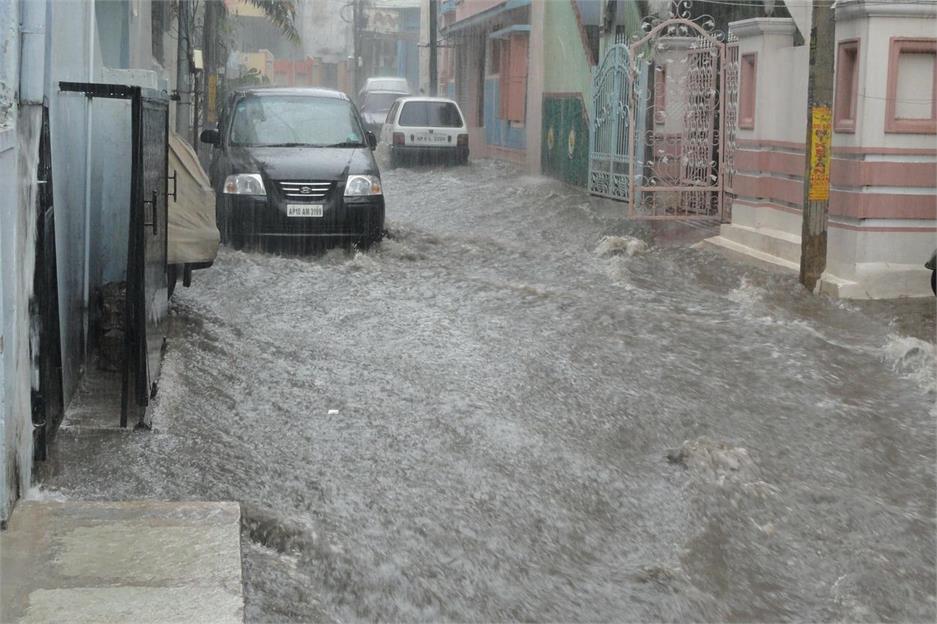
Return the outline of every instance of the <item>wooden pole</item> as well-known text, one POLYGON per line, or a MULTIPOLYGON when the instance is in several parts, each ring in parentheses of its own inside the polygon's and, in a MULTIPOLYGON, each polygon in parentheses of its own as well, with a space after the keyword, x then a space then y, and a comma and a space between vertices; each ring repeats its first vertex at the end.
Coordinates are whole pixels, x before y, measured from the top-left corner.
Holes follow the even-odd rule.
POLYGON ((803 205, 802 242, 800 269, 800 281, 809 291, 814 291, 826 266, 827 244, 827 218, 829 205, 832 126, 832 111, 834 79, 835 25, 831 0, 813 0, 809 55, 810 61, 806 114, 807 118, 806 147, 803 205))

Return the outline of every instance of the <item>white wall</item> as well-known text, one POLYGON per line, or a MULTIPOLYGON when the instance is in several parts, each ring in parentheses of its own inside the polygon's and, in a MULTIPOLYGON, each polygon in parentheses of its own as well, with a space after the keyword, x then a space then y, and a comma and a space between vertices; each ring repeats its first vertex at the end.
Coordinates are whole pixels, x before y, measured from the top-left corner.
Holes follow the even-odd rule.
POLYGON ((788 18, 759 18, 733 23, 732 30, 738 34, 740 59, 745 54, 756 53, 756 92, 754 129, 738 129, 737 139, 748 140, 777 141, 804 143, 806 134, 806 101, 808 74, 805 70, 809 64, 809 45, 793 46, 794 25, 788 18))
MULTIPOLYGON (((4 3, 0 8, 0 26, 4 33, 0 80, 6 87, 0 107, 0 191, 6 199, 0 203, 0 464, 3 468, 0 483, 0 521, 6 522, 18 494, 29 487, 32 462, 31 381, 29 301, 33 290, 36 174, 41 107, 34 105, 17 105, 12 96, 20 86, 20 51, 19 21, 23 18, 16 3, 4 3)), ((43 60, 39 57, 25 69, 41 84, 43 60)))
MULTIPOLYGON (((351 55, 352 43, 352 23, 342 20, 343 8, 348 4, 347 0, 305 0, 298 4, 298 23, 304 54, 309 57, 321 57, 326 62, 341 62, 351 55)), ((350 8, 345 8, 344 15, 350 19, 352 14, 350 8)))
MULTIPOLYGON (((849 19, 837 18, 836 41, 860 38, 859 61, 859 92, 857 100, 857 130, 855 134, 836 133, 836 145, 846 147, 935 148, 935 135, 891 134, 884 132, 890 44, 890 38, 894 36, 932 38, 937 37, 937 19, 924 19, 920 16, 884 17, 849 19)), ((937 5, 930 10, 937 10, 937 5)))

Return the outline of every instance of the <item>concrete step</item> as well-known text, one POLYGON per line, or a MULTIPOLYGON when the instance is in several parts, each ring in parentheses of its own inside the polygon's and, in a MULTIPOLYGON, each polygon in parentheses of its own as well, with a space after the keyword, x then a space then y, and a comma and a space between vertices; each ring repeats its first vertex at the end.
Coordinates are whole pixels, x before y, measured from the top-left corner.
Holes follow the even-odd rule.
POLYGON ((696 247, 705 248, 710 247, 738 261, 748 262, 767 270, 799 272, 799 265, 769 254, 739 244, 721 236, 716 236, 700 242, 696 247))
MULTIPOLYGON (((67 407, 61 427, 65 429, 91 430, 96 429, 119 429, 121 402, 121 374, 117 372, 106 372, 91 366, 85 371, 75 395, 67 407)), ((136 422, 130 422, 126 431, 132 429, 136 422)))
POLYGON ((799 264, 801 252, 801 243, 800 236, 776 229, 762 227, 756 228, 732 224, 723 224, 720 231, 720 237, 740 245, 780 259, 789 263, 799 264))
POLYGON ((84 623, 165 623, 169 622, 236 623, 243 622, 243 600, 240 549, 240 506, 233 502, 82 502, 22 501, 15 507, 7 529, 0 534, 0 567, 3 573, 3 590, 0 599, 0 622, 9 623, 56 622, 84 623))

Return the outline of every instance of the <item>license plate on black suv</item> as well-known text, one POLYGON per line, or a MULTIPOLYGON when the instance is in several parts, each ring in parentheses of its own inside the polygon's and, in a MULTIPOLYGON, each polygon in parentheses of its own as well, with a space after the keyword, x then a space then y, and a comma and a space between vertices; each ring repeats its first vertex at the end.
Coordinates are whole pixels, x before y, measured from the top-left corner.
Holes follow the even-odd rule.
POLYGON ((287 217, 323 217, 323 205, 319 204, 287 204, 287 217))

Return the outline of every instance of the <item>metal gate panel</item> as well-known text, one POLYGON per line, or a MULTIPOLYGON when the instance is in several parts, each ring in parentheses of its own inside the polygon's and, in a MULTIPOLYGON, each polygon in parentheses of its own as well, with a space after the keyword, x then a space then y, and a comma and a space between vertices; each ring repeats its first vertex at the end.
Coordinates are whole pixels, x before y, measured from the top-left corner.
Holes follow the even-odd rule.
POLYGON ((589 193, 624 201, 630 198, 632 122, 632 100, 634 96, 629 48, 622 44, 615 44, 607 52, 601 65, 594 70, 592 120, 590 130, 589 193))
POLYGON ((133 151, 130 217, 130 235, 128 243, 125 359, 121 417, 121 426, 127 426, 129 421, 135 419, 138 427, 146 425, 146 407, 156 391, 166 333, 166 320, 168 313, 168 297, 166 273, 168 205, 167 201, 168 181, 168 98, 161 93, 134 88, 131 113, 133 151))
POLYGON ((55 215, 53 199, 52 153, 51 148, 48 106, 43 106, 38 158, 35 266, 33 292, 29 305, 31 319, 30 344, 33 383, 31 397, 34 445, 34 460, 45 460, 48 446, 64 416, 64 404, 58 298, 57 261, 55 238, 55 215))
POLYGON ((142 111, 141 146, 144 217, 143 230, 144 259, 143 268, 143 287, 146 330, 146 387, 150 397, 155 396, 166 333, 166 322, 168 315, 168 287, 166 270, 168 243, 167 231, 168 211, 168 102, 160 98, 143 97, 141 103, 142 111))
POLYGON ((723 192, 722 213, 721 218, 722 222, 731 222, 732 201, 735 195, 734 188, 734 178, 736 170, 735 160, 737 145, 740 73, 740 57, 738 41, 734 35, 730 34, 726 47, 725 64, 723 69, 724 91, 724 120, 721 127, 723 134, 722 174, 723 192))
POLYGON ((672 2, 670 19, 647 18, 642 25, 643 35, 628 45, 619 42, 610 47, 593 76, 593 115, 591 123, 589 193, 627 202, 629 218, 726 218, 725 183, 732 180, 726 166, 727 124, 735 124, 738 115, 727 115, 728 98, 738 98, 737 74, 727 83, 727 69, 734 71, 728 61, 722 34, 714 30, 712 17, 689 19, 690 1, 672 2))
POLYGON ((693 42, 687 57, 688 64, 687 81, 685 92, 686 107, 683 115, 681 173, 679 184, 684 187, 697 187, 701 190, 681 191, 680 207, 685 215, 712 216, 717 215, 720 196, 719 179, 720 171, 718 160, 720 152, 719 137, 716 127, 720 119, 719 74, 721 63, 721 50, 710 40, 700 37, 693 42))

